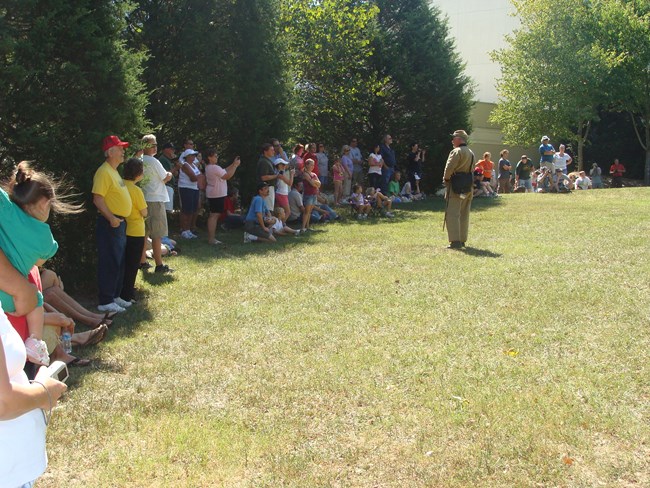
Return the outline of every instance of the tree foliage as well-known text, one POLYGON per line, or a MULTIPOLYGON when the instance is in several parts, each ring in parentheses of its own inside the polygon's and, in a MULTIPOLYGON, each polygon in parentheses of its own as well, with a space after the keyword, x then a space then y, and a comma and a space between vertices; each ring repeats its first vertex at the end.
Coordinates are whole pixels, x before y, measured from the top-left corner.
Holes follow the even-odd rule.
MULTIPOLYGON (((67 174, 66 181, 82 192, 89 192, 94 169, 102 162, 101 139, 110 133, 116 133, 127 140, 140 134, 149 126, 144 114, 147 98, 141 81, 144 53, 127 49, 123 37, 128 4, 122 1, 84 0, 73 2, 62 0, 6 0, 0 9, 0 105, 0 159, 4 166, 2 176, 7 177, 15 162, 25 159, 35 161, 35 165, 57 175, 67 174)), ((83 249, 95 247, 85 225, 79 225, 64 226, 56 235, 61 244, 58 256, 70 266, 86 267, 84 259, 93 253, 83 249)), ((54 218, 54 227, 65 225, 54 218)))
POLYGON ((603 0, 599 5, 599 23, 600 27, 597 45, 603 61, 611 70, 613 79, 617 81, 611 92, 612 109, 629 112, 632 127, 639 143, 645 152, 644 180, 646 185, 650 184, 650 2, 645 1, 613 0, 603 0))
POLYGON ((507 38, 511 47, 493 53, 493 58, 501 64, 503 76, 497 84, 500 99, 491 119, 501 125, 507 143, 529 145, 539 141, 541 134, 548 134, 555 139, 566 139, 577 143, 579 168, 583 163, 582 149, 587 140, 591 124, 598 119, 599 109, 607 98, 609 80, 607 67, 603 62, 595 46, 598 27, 597 11, 592 3, 581 0, 513 0, 523 27, 507 38))
POLYGON ((278 61, 277 23, 274 16, 275 3, 269 0, 241 2, 229 0, 141 0, 131 19, 131 43, 149 52, 144 78, 151 94, 148 115, 157 127, 161 140, 181 142, 189 136, 200 142, 200 147, 213 146, 222 151, 225 157, 240 155, 244 163, 238 173, 243 182, 251 182, 260 143, 272 137, 282 137, 288 124, 287 85, 282 65, 278 61))
POLYGON ((370 133, 377 142, 383 133, 390 132, 405 152, 411 142, 418 142, 429 150, 429 166, 435 162, 433 178, 428 181, 438 183, 450 148, 449 134, 460 127, 470 131, 469 113, 472 105, 473 87, 471 80, 463 73, 464 65, 457 53, 446 23, 438 9, 431 7, 426 0, 402 0, 398 2, 378 0, 379 14, 379 33, 374 42, 376 47, 373 64, 381 79, 385 81, 379 96, 374 99, 370 116, 370 133))
POLYGON ((374 52, 371 41, 376 35, 376 16, 379 9, 371 2, 343 0, 283 0, 280 5, 283 35, 286 45, 283 59, 289 74, 293 90, 292 130, 297 136, 306 140, 327 140, 331 142, 348 142, 347 138, 366 131, 369 105, 379 88, 378 72, 372 70, 368 61, 374 52))

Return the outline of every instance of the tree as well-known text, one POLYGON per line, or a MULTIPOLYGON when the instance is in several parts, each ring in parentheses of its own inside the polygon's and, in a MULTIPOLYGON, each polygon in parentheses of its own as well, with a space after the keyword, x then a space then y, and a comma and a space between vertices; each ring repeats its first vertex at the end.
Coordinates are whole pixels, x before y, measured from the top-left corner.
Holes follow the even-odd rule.
POLYGON ((402 149, 406 150, 410 142, 418 142, 429 150, 428 162, 437 161, 433 181, 439 182, 450 147, 450 133, 459 128, 470 130, 469 114, 472 106, 473 87, 469 78, 463 73, 464 65, 457 53, 446 23, 438 9, 430 6, 426 0, 404 0, 396 1, 376 0, 380 10, 378 35, 374 42, 376 48, 373 57, 373 64, 384 83, 380 92, 373 102, 370 118, 370 131, 375 141, 379 141, 382 134, 390 132, 399 143, 402 149))
MULTIPOLYGON (((116 0, 81 0, 73 2, 62 0, 5 0, 0 9, 0 99, 0 158, 6 175, 16 162, 25 159, 35 161, 35 165, 57 175, 66 174, 66 182, 89 195, 94 171, 102 161, 101 140, 113 132, 128 141, 142 134, 149 125, 144 114, 147 101, 144 85, 140 82, 144 53, 126 49, 123 36, 128 3, 116 0)), ((78 221, 57 230, 63 223, 54 218, 52 222, 61 247, 56 257, 65 261, 67 267, 87 271, 94 243, 88 236, 88 225, 78 221)), ((89 212, 87 219, 94 217, 94 212, 89 212)))
POLYGON ((350 136, 362 133, 366 130, 368 108, 379 87, 377 72, 371 69, 368 60, 374 51, 370 41, 375 35, 375 20, 378 10, 371 2, 343 0, 284 0, 280 2, 283 33, 286 49, 283 59, 290 76, 294 99, 292 110, 293 131, 297 138, 309 140, 325 140, 338 143, 348 142, 350 136))
POLYGON ((208 146, 217 147, 227 159, 240 154, 244 163, 238 173, 244 183, 252 187, 259 145, 273 137, 283 137, 288 119, 286 78, 279 58, 278 29, 273 0, 234 2, 227 0, 139 0, 137 9, 130 18, 130 38, 135 47, 149 51, 144 78, 152 97, 148 113, 162 140, 179 142, 188 137, 195 138, 201 150, 208 146))
POLYGON ((600 34, 597 41, 599 52, 603 60, 612 71, 612 76, 617 82, 612 91, 613 109, 628 112, 637 139, 645 152, 644 183, 650 186, 650 3, 645 1, 607 0, 600 3, 600 34))
POLYGON ((499 102, 490 119, 501 126, 507 143, 529 145, 539 140, 541 134, 550 134, 556 139, 565 138, 578 144, 578 167, 582 170, 584 146, 587 142, 591 124, 598 119, 599 108, 606 102, 608 90, 608 68, 595 48, 597 33, 598 18, 595 4, 582 0, 512 0, 523 27, 507 38, 510 47, 493 53, 493 58, 501 64, 503 76, 498 82, 499 102))

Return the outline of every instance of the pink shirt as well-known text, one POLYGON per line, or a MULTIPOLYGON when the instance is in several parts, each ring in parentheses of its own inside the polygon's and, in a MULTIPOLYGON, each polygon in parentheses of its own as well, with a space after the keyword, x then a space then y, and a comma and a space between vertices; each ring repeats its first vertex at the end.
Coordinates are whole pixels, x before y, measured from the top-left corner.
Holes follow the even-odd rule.
POLYGON ((205 169, 205 174, 207 182, 206 193, 206 198, 218 198, 227 196, 227 180, 222 178, 227 174, 226 170, 217 164, 208 164, 205 169))

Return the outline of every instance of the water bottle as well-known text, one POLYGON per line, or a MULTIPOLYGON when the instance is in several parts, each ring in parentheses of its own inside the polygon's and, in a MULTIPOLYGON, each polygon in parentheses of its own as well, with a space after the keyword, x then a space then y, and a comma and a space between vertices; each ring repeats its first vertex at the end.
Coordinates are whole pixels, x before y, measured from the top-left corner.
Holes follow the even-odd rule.
POLYGON ((71 335, 70 333, 66 331, 62 334, 61 339, 63 348, 65 353, 69 354, 72 352, 71 335))

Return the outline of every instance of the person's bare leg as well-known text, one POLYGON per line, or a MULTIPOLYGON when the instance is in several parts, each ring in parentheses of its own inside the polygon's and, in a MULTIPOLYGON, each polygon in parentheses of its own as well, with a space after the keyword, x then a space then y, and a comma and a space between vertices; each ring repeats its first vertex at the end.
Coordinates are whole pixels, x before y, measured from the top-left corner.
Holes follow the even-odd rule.
POLYGON ((57 287, 47 288, 43 293, 45 302, 53 307, 58 311, 69 317, 90 327, 95 327, 104 319, 104 315, 92 313, 86 309, 64 291, 57 287))
POLYGON ((220 214, 210 212, 207 222, 208 239, 208 243, 212 244, 215 240, 217 223, 220 214))

